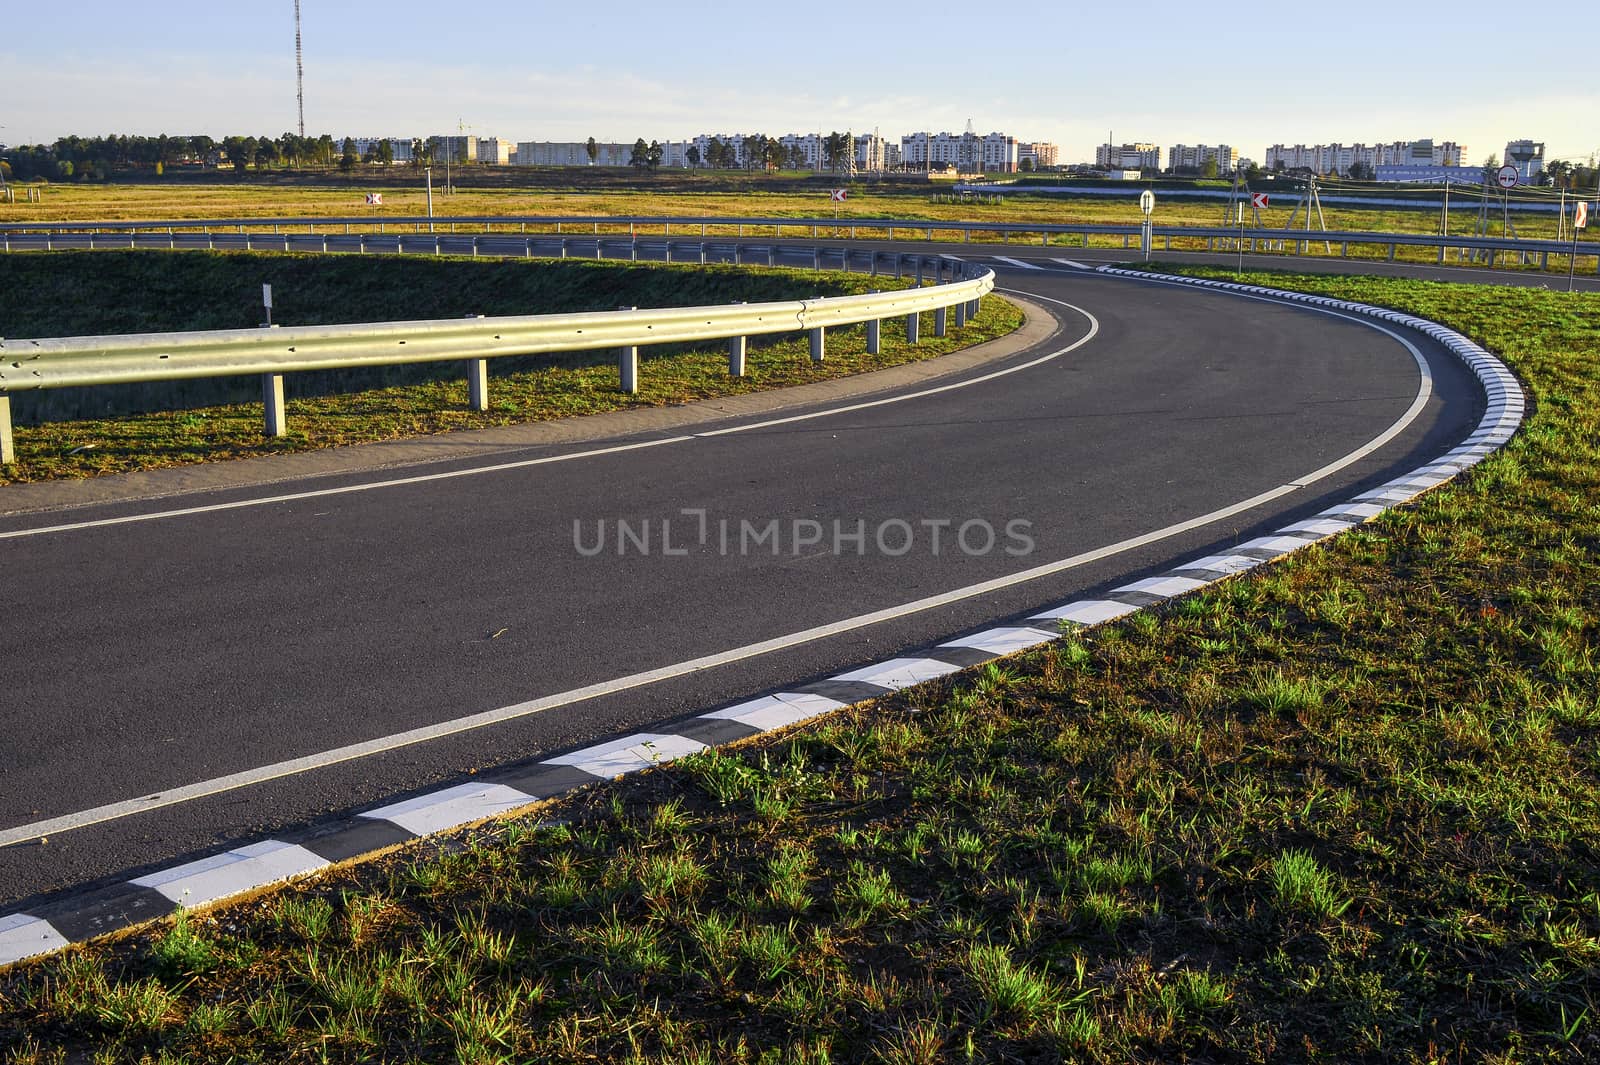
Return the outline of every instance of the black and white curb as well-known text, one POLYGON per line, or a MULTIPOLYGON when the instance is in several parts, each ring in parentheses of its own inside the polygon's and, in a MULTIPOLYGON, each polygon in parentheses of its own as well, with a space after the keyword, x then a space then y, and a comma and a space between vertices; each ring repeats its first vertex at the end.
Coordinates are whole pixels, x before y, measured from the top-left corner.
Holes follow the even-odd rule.
POLYGON ((1426 319, 1346 301, 1219 281, 1160 275, 1104 266, 1098 272, 1259 296, 1371 317, 1419 331, 1446 347, 1475 373, 1487 394, 1487 409, 1475 430, 1463 443, 1432 462, 1309 518, 1216 555, 1191 560, 1161 575, 1132 582, 1095 598, 1070 601, 1032 615, 1019 623, 996 627, 804 686, 718 709, 653 732, 637 733, 535 763, 486 771, 472 780, 277 839, 269 839, 0 918, 0 966, 9 964, 169 915, 179 908, 200 907, 253 892, 412 840, 515 812, 590 784, 656 766, 716 745, 787 727, 847 706, 1052 641, 1059 636, 1062 621, 1085 626, 1113 620, 1243 571, 1350 528, 1453 478, 1505 444, 1521 423, 1525 397, 1511 372, 1496 358, 1460 334, 1426 319))

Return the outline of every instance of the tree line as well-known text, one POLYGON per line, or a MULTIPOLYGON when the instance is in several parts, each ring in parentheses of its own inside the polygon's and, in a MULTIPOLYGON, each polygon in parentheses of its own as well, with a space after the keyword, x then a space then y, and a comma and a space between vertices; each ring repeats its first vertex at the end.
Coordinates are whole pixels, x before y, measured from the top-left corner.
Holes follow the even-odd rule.
MULTIPOLYGON (((390 165, 395 161, 394 145, 388 138, 372 141, 360 152, 353 137, 338 141, 329 134, 304 137, 288 132, 278 136, 229 136, 218 140, 206 135, 176 136, 109 135, 101 137, 66 136, 48 145, 26 145, 7 149, 0 163, 6 164, 2 174, 15 180, 105 180, 113 170, 148 169, 159 173, 174 164, 230 165, 234 170, 314 167, 337 167, 348 170, 362 164, 390 165)), ((445 150, 439 138, 413 138, 411 142, 412 166, 426 166, 445 150)))
MULTIPOLYGON (((685 160, 690 167, 707 167, 713 169, 806 169, 810 164, 802 147, 797 144, 785 145, 781 140, 762 134, 742 136, 743 155, 734 142, 711 137, 704 152, 695 144, 685 150, 685 160)), ((849 134, 835 131, 822 139, 823 165, 831 170, 845 170, 854 154, 854 142, 849 134)), ((665 152, 657 141, 646 142, 641 138, 634 143, 629 164, 640 169, 654 169, 661 164, 665 152)))

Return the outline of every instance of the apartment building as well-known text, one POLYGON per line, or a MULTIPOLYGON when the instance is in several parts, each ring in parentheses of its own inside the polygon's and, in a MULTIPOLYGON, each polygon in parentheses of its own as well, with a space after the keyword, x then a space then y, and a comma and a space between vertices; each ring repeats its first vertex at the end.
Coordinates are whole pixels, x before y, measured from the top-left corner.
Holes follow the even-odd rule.
POLYGON ((1096 147, 1096 166, 1100 168, 1126 170, 1161 170, 1161 150, 1158 145, 1147 143, 1126 143, 1115 146, 1109 142, 1096 147))
POLYGON ((1237 151, 1228 145, 1190 145, 1176 144, 1168 149, 1167 166, 1171 171, 1190 170, 1204 170, 1208 162, 1215 162, 1218 174, 1231 174, 1237 166, 1239 157, 1237 151))

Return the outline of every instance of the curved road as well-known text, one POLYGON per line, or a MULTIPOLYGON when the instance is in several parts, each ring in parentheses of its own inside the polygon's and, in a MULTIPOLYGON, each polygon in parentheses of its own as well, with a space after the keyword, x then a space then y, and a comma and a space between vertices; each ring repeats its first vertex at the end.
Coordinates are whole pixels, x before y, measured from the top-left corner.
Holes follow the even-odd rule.
MULTIPOLYGON (((1415 402, 1424 378, 1410 349, 1380 328, 1302 308, 1059 269, 1008 269, 1000 282, 1056 314, 1056 334, 1024 352, 927 386, 903 388, 871 405, 847 402, 505 453, 396 473, 325 477, 294 484, 0 518, 0 555, 13 608, 0 675, 7 743, 0 757, 0 831, 672 665, 961 588, 1185 521, 1302 477, 1378 437, 1415 402)), ((1475 381, 1429 340, 1407 337, 1429 364, 1431 392, 1420 416, 1379 452, 1270 505, 1053 575, 662 681, 573 701, 498 724, 0 848, 0 905, 207 852, 277 829, 450 780, 476 768, 531 758, 839 671, 1155 570, 1311 513, 1444 450, 1467 433, 1483 403, 1475 381)))

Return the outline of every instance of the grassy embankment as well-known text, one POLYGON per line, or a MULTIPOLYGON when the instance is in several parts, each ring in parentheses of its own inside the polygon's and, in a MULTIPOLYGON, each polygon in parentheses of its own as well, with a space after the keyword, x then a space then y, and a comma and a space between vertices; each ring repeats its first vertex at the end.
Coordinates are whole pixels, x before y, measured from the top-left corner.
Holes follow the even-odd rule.
MULTIPOLYGON (((588 262, 147 252, 39 253, 0 258, 0 316, 10 337, 249 327, 259 325, 261 282, 274 283, 275 320, 286 325, 616 309, 619 305, 683 306, 794 299, 898 287, 893 278, 831 272, 588 262)), ((20 426, 16 432, 19 462, 0 467, 0 483, 79 476, 258 455, 696 400, 827 379, 935 356, 1012 331, 1021 321, 1016 307, 991 297, 968 327, 937 339, 927 315, 920 345, 907 345, 903 319, 884 323, 880 355, 866 355, 863 326, 829 333, 826 362, 813 365, 804 338, 751 343, 746 378, 729 379, 724 348, 643 350, 640 393, 619 393, 614 352, 598 351, 559 357, 497 360, 491 364, 491 411, 471 412, 459 364, 443 364, 442 379, 351 393, 295 397, 296 376, 288 377, 290 435, 279 439, 263 438, 259 402, 20 426)), ((31 397, 17 398, 19 412, 31 397)))
MULTIPOLYGON (((837 211, 845 228, 853 218, 1066 224, 1134 224, 1142 220, 1136 203, 1141 184, 1129 183, 1123 197, 1010 193, 996 203, 951 201, 944 185, 857 182, 844 205, 829 203, 825 188, 839 179, 799 182, 790 178, 709 174, 622 175, 542 170, 525 176, 514 171, 494 174, 492 186, 465 184, 448 197, 435 188, 435 211, 440 215, 575 215, 829 217, 837 211)), ((375 227, 386 216, 424 215, 428 204, 419 172, 398 168, 336 183, 256 184, 221 175, 212 184, 174 183, 49 186, 39 203, 0 204, 0 221, 180 219, 291 216, 370 216, 375 227), (381 209, 364 205, 367 190, 385 193, 381 209)), ((1322 212, 1329 229, 1356 232, 1437 233, 1438 210, 1327 205, 1322 212)), ((1157 192, 1157 224, 1214 226, 1224 223, 1222 201, 1189 201, 1157 192)), ((1558 228, 1555 214, 1512 211, 1518 235, 1554 239, 1558 228)), ((1451 233, 1471 234, 1479 212, 1477 200, 1458 190, 1452 200, 1451 233)), ((1272 206, 1261 213, 1266 227, 1288 226, 1299 193, 1273 189, 1272 206)), ((1094 238, 1092 247, 1123 246, 1120 238, 1094 238)), ((1501 233, 1499 209, 1491 211, 1491 233, 1501 233)), ((1351 249, 1352 255, 1387 255, 1387 250, 1351 249)), ((470 172, 463 182, 490 180, 470 172)), ((1001 238, 978 231, 973 239, 1001 238)), ((1075 237, 1060 246, 1082 246, 1075 237)))
POLYGON ((20 968, 0 981, 0 1040, 16 1062, 51 1061, 94 1047, 104 1060, 813 1062, 1052 1061, 1583 1061, 1600 1056, 1600 723, 1595 654, 1600 601, 1600 297, 1359 278, 1252 275, 1250 280, 1390 305, 1453 325, 1508 358, 1536 400, 1524 432, 1504 451, 1458 481, 1333 542, 1145 614, 771 738, 691 759, 464 836, 445 852, 409 851, 240 906, 20 968))

